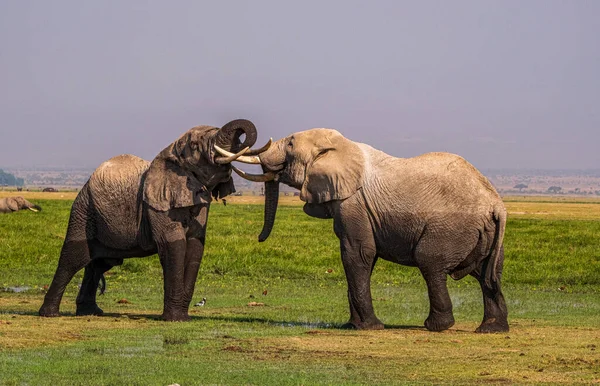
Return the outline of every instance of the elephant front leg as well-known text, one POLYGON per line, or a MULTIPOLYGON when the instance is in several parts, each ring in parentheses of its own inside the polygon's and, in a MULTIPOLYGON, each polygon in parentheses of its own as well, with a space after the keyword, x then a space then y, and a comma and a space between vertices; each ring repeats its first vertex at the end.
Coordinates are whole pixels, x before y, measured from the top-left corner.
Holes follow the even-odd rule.
POLYGON ((163 269, 164 283, 164 306, 161 318, 168 321, 185 321, 190 320, 188 313, 189 302, 186 302, 186 293, 184 283, 186 247, 186 240, 183 238, 166 243, 161 247, 159 247, 159 255, 163 269))
POLYGON ((195 285, 203 254, 204 246, 204 239, 191 238, 187 240, 185 265, 184 280, 184 289, 185 291, 184 300, 186 304, 186 309, 188 309, 193 297, 195 285))
POLYGON ((347 280, 348 286, 348 297, 350 309, 350 321, 341 327, 345 328, 366 329, 376 330, 385 328, 383 324, 375 315, 373 307, 370 285, 370 279, 372 271, 376 261, 376 254, 374 248, 369 248, 359 243, 353 247, 352 242, 343 240, 341 249, 342 251, 342 259, 347 280))

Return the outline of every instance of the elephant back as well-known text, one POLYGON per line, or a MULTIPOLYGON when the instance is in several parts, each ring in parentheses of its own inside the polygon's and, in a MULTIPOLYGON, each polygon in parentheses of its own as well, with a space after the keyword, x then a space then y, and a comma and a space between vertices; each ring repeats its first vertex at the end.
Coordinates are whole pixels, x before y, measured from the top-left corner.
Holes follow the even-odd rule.
POLYGON ((95 223, 95 237, 105 245, 115 248, 123 249, 135 246, 139 228, 141 201, 141 179, 151 163, 133 155, 124 154, 107 160, 98 167, 91 176, 88 182, 88 188, 91 210, 93 214, 95 223))
POLYGON ((405 169, 411 183, 410 189, 415 190, 412 196, 421 198, 422 210, 464 212, 486 214, 491 213, 493 208, 503 201, 493 186, 485 176, 471 164, 463 158, 455 154, 440 152, 433 152, 405 160, 405 169))

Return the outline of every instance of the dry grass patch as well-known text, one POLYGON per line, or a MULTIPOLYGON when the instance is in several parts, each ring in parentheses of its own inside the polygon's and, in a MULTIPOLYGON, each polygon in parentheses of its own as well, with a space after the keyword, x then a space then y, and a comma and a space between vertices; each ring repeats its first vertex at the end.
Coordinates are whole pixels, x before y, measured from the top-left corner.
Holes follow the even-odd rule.
POLYGON ((68 300, 63 300, 64 316, 53 318, 41 318, 32 309, 42 304, 39 297, 20 297, 0 297, 0 310, 11 310, 11 313, 0 313, 0 350, 5 349, 36 348, 34 347, 51 346, 86 339, 86 333, 90 331, 96 331, 118 329, 131 329, 138 328, 149 321, 145 318, 131 317, 124 315, 120 315, 97 317, 93 316, 79 317, 69 315, 69 311, 74 311, 74 303, 68 300))
MULTIPOLYGON (((235 204, 258 205, 264 204, 265 198, 264 196, 257 196, 248 195, 244 196, 230 196, 226 197, 227 202, 228 206, 230 203, 235 204)), ((279 205, 302 205, 305 203, 300 200, 299 196, 295 196, 291 195, 288 196, 280 195, 279 200, 279 205)))
POLYGON ((539 326, 529 321, 512 322, 513 330, 506 334, 481 335, 472 332, 476 325, 464 324, 442 333, 433 333, 420 329, 388 329, 381 331, 362 331, 318 330, 309 331, 301 336, 250 339, 227 345, 223 350, 250 353, 255 360, 279 359, 292 361, 319 362, 340 361, 362 366, 386 367, 388 373, 399 371, 413 381, 424 380, 432 381, 448 379, 479 379, 483 382, 535 383, 546 382, 570 383, 577 382, 600 382, 600 329, 588 328, 567 328, 551 326, 539 326))
POLYGON ((596 196, 531 196, 503 196, 503 202, 540 202, 563 203, 600 203, 600 197, 596 196))
POLYGON ((22 192, 14 191, 0 191, 0 198, 8 197, 21 196, 28 200, 32 200, 31 201, 39 199, 48 200, 74 200, 79 192, 70 191, 66 192, 34 192, 20 191, 22 192))
POLYGON ((531 201, 525 202, 519 202, 507 201, 505 203, 510 217, 511 216, 522 218, 541 218, 551 220, 600 220, 600 204, 596 203, 549 202, 535 202, 531 201))

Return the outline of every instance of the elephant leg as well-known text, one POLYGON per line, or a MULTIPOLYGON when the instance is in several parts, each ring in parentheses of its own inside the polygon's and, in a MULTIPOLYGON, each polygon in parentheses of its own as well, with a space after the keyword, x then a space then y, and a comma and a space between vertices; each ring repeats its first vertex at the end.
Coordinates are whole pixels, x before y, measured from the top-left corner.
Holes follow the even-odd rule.
POLYGON ((489 261, 485 260, 471 275, 479 281, 483 296, 484 310, 484 315, 482 323, 476 330, 477 333, 509 332, 509 327, 507 319, 508 313, 504 297, 502 293, 500 280, 504 257, 504 252, 502 247, 498 256, 497 273, 498 280, 489 287, 485 284, 485 270, 489 261))
POLYGON ((383 329, 384 325, 375 315, 373 307, 370 285, 370 280, 371 274, 377 259, 375 249, 368 247, 360 242, 353 242, 349 240, 345 240, 341 242, 342 260, 348 284, 348 297, 350 308, 350 321, 342 326, 344 328, 367 329, 383 329))
POLYGON ((45 296, 44 302, 39 311, 40 316, 50 317, 59 316, 59 306, 66 287, 76 273, 90 262, 90 252, 87 240, 75 241, 70 241, 67 234, 67 239, 62 248, 57 269, 52 282, 45 296))
POLYGON ((190 319, 188 312, 189 302, 186 302, 187 295, 184 283, 185 271, 186 245, 186 241, 183 237, 183 231, 179 232, 172 232, 166 237, 172 241, 157 243, 161 264, 163 268, 164 284, 164 305, 162 319, 169 321, 184 321, 190 319))
POLYGON ((96 302, 96 296, 99 282, 105 272, 107 271, 115 265, 119 265, 123 261, 120 259, 111 259, 95 258, 85 268, 84 275, 79 293, 76 300, 77 309, 76 314, 77 316, 90 315, 103 315, 103 310, 99 308, 96 302))
POLYGON ((204 249, 204 239, 191 238, 187 240, 184 277, 184 302, 186 306, 186 312, 189 308, 189 304, 191 303, 197 278, 198 272, 200 267, 204 249))
POLYGON ((430 302, 430 311, 428 316, 424 323, 425 327, 431 331, 443 331, 453 326, 455 322, 452 310, 452 304, 447 287, 447 277, 446 273, 440 270, 430 268, 427 266, 420 266, 419 268, 426 282, 428 290, 428 294, 430 302))

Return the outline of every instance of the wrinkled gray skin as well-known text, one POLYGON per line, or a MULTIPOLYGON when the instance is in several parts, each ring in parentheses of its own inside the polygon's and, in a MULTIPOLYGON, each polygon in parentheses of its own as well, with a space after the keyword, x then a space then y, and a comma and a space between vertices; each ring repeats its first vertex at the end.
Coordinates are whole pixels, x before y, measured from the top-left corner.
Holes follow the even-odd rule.
POLYGON ((231 175, 231 165, 215 163, 214 143, 235 152, 246 146, 252 146, 256 138, 256 129, 250 121, 235 120, 220 128, 200 125, 191 129, 157 155, 151 163, 132 155, 120 155, 101 164, 93 173, 73 203, 68 228, 55 275, 39 312, 40 316, 58 316, 60 302, 66 287, 76 272, 85 267, 84 277, 76 302, 76 315, 99 315, 104 312, 96 305, 96 291, 103 274, 112 267, 123 263, 124 258, 149 256, 158 253, 164 274, 164 305, 162 319, 173 321, 189 320, 188 311, 204 249, 208 211, 212 198, 224 197, 235 191, 231 175), (246 135, 245 143, 241 144, 239 139, 242 134, 246 135))
POLYGON ((16 196, 14 197, 0 198, 0 213, 9 213, 21 210, 28 209, 34 211, 42 211, 41 207, 30 202, 20 196, 16 196))
POLYGON ((486 178, 462 157, 447 153, 430 153, 406 159, 392 157, 367 145, 350 141, 334 130, 315 129, 297 133, 274 143, 270 149, 260 155, 263 171, 276 173, 275 181, 266 182, 265 226, 259 240, 266 240, 273 226, 278 194, 278 183, 282 182, 301 191, 301 199, 306 202, 304 210, 308 215, 319 218, 333 218, 335 233, 339 239, 342 260, 348 284, 350 319, 346 327, 361 329, 380 329, 384 327, 374 313, 370 288, 371 272, 378 258, 418 268, 426 281, 430 303, 430 312, 424 324, 430 331, 442 331, 454 325, 451 300, 446 286, 447 274, 457 280, 470 274, 479 281, 483 293, 484 317, 476 332, 508 332, 507 309, 500 285, 504 256, 502 243, 506 221, 506 210, 500 197, 486 178))

